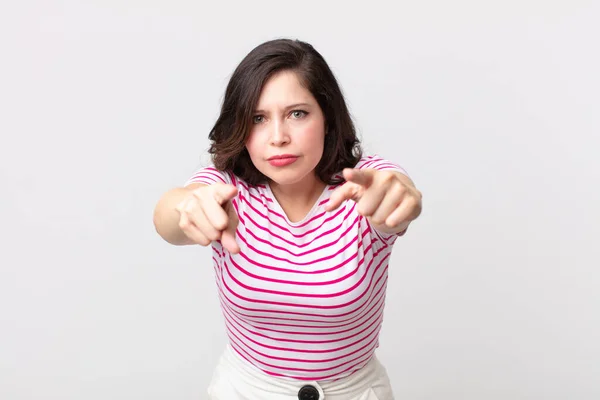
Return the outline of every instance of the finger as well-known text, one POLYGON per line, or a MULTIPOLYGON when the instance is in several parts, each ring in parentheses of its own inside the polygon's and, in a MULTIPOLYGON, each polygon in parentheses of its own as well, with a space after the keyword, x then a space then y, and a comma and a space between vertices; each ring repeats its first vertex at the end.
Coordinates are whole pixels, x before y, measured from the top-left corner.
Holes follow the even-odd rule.
POLYGON ((215 228, 209 220, 207 216, 202 207, 197 206, 187 213, 188 217, 194 225, 196 225, 201 232, 211 241, 219 240, 221 237, 221 230, 215 228))
POLYGON ((375 211, 372 213, 371 218, 372 222, 378 225, 386 223, 387 219, 398 207, 402 202, 405 192, 400 184, 392 185, 389 190, 385 194, 385 196, 375 211))
POLYGON ((213 227, 211 225, 202 209, 200 202, 200 200, 193 191, 194 195, 186 198, 177 208, 180 214, 185 214, 186 218, 206 237, 210 240, 216 240, 220 237, 220 233, 213 227))
POLYGON ((343 175, 346 180, 360 185, 366 188, 368 188, 373 182, 376 170, 372 169, 355 169, 347 168, 343 170, 343 175))
POLYGON ((208 246, 211 242, 198 228, 198 227, 193 224, 188 217, 187 213, 183 212, 180 216, 179 226, 183 233, 191 240, 195 243, 199 244, 203 246, 208 246))
POLYGON ((183 213, 188 204, 194 199, 188 196, 184 198, 175 208, 179 213, 183 213))
POLYGON ((203 210, 209 224, 217 230, 222 232, 227 226, 229 218, 228 219, 227 213, 224 208, 229 202, 228 201, 222 204, 219 203, 215 198, 207 195, 204 199, 200 199, 201 205, 202 210, 203 210))
POLYGON ((213 197, 217 202, 218 204, 222 205, 226 202, 232 199, 237 195, 238 191, 236 187, 229 184, 225 184, 218 183, 211 185, 213 197))
POLYGON ((373 185, 365 190, 357 204, 357 212, 361 215, 369 217, 373 215, 380 205, 386 195, 388 185, 373 185))
POLYGON ((236 240, 236 232, 239 221, 236 210, 230 201, 226 210, 228 217, 228 223, 226 229, 222 232, 221 243, 223 247, 233 254, 236 254, 240 252, 240 248, 236 240))
POLYGON ((385 222, 387 226, 392 227, 397 226, 406 221, 411 219, 411 214, 413 214, 418 201, 412 197, 405 197, 402 202, 387 218, 385 222))
POLYGON ((325 206, 325 211, 332 211, 336 209, 346 200, 353 200, 357 201, 360 197, 361 193, 361 189, 360 185, 355 184, 351 182, 346 182, 341 186, 335 190, 334 190, 325 206))
POLYGON ((240 248, 236 240, 236 237, 235 232, 231 232, 230 230, 225 230, 222 235, 221 242, 222 246, 229 252, 232 254, 237 254, 240 252, 240 248))

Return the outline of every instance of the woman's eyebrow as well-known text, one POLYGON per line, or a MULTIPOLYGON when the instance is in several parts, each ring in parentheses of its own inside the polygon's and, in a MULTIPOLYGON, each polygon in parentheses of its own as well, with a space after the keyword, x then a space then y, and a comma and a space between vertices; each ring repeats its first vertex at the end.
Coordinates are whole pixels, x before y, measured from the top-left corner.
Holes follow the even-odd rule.
MULTIPOLYGON (((302 107, 310 107, 311 105, 307 103, 296 103, 294 104, 286 106, 284 110, 288 110, 293 108, 302 107)), ((261 109, 257 109, 256 111, 255 109, 255 113, 265 113, 266 111, 261 109)))

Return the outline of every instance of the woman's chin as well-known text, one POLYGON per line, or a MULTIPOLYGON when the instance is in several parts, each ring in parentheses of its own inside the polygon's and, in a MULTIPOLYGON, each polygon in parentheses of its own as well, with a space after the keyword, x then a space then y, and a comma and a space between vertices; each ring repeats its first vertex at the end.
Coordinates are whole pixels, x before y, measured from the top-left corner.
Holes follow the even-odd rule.
POLYGON ((270 170, 269 173, 265 174, 269 180, 270 184, 273 185, 286 186, 293 185, 305 182, 308 179, 314 179, 314 174, 310 172, 304 173, 298 173, 298 171, 292 172, 282 171, 274 173, 273 174, 270 170))

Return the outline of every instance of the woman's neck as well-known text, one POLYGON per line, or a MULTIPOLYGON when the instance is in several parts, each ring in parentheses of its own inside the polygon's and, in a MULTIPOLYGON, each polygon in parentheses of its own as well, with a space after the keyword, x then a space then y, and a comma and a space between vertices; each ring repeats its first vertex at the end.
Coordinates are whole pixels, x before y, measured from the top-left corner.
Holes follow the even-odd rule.
POLYGON ((270 181, 269 185, 273 194, 277 201, 291 221, 296 220, 301 220, 311 209, 320 196, 327 185, 315 176, 311 176, 304 179, 303 181, 288 185, 281 185, 275 182, 270 181))

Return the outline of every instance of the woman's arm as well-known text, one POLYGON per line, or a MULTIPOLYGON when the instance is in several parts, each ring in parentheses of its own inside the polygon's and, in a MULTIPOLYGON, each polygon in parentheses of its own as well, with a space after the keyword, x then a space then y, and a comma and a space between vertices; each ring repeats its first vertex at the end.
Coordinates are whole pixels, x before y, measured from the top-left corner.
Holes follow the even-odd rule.
POLYGON ((185 187, 181 187, 170 190, 163 194, 156 205, 154 211, 153 220, 156 231, 165 241, 174 245, 188 245, 195 243, 188 238, 179 226, 180 218, 180 214, 176 207, 186 198, 191 195, 193 190, 206 185, 197 183, 192 183, 185 187))
POLYGON ((414 185, 411 179, 400 171, 369 169, 356 169, 346 168, 343 172, 346 183, 334 191, 325 207, 326 211, 332 211, 340 206, 344 200, 351 199, 357 203, 357 210, 359 214, 367 218, 370 224, 379 232, 390 234, 399 234, 406 230, 410 222, 420 216, 422 205, 422 194, 414 185))
POLYGON ((414 182, 406 175, 395 170, 393 173, 405 186, 412 196, 409 201, 414 202, 414 207, 411 206, 412 212, 405 221, 394 227, 390 227, 385 224, 385 221, 379 224, 374 222, 369 217, 369 221, 376 230, 388 234, 404 234, 411 222, 417 218, 418 218, 422 211, 422 193, 416 189, 414 182))

